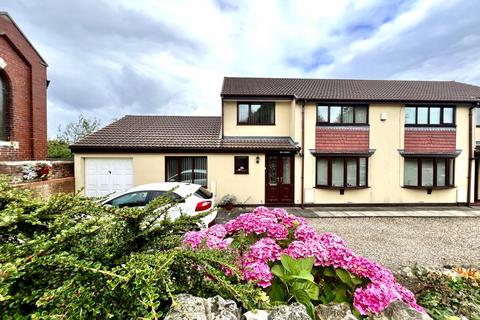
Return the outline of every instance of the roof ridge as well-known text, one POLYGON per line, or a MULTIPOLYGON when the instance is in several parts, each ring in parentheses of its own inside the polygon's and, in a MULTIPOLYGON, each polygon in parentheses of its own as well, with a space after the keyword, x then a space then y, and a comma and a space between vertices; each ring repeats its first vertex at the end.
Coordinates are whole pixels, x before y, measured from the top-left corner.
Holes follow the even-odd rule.
POLYGON ((231 79, 254 80, 321 80, 336 81, 334 80, 343 81, 369 81, 392 82, 430 82, 434 83, 439 82, 452 82, 461 83, 463 82, 458 82, 454 80, 432 80, 410 79, 373 79, 351 78, 316 78, 294 77, 237 77, 225 76, 222 87, 222 92, 225 84, 225 79, 231 79))
POLYGON ((168 117, 187 118, 221 118, 221 116, 205 116, 187 115, 124 115, 121 119, 128 117, 168 117))

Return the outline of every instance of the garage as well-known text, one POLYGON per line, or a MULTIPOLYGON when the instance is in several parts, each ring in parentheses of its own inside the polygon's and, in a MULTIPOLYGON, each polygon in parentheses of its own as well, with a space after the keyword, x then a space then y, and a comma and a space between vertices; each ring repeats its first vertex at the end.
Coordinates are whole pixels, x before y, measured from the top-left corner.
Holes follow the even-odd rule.
POLYGON ((112 193, 125 191, 133 187, 133 168, 132 159, 128 158, 85 158, 85 196, 104 196, 112 193))

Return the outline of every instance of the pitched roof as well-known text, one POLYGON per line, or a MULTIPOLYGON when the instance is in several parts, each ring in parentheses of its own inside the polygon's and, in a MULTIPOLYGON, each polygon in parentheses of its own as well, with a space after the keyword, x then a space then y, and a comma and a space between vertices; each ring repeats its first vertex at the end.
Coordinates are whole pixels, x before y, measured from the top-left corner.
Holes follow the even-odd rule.
POLYGON ((173 116, 133 116, 129 115, 85 137, 71 146, 72 151, 84 151, 113 150, 126 151, 132 150, 149 151, 188 151, 192 150, 231 151, 237 150, 242 151, 271 150, 297 150, 298 148, 289 137, 229 137, 221 140, 221 117, 173 116))
POLYGON ((476 102, 480 100, 480 87, 453 81, 421 81, 399 80, 363 80, 341 79, 306 79, 284 78, 259 78, 225 77, 223 83, 221 94, 224 97, 234 96, 285 97, 295 97, 298 99, 319 100, 366 101, 377 101, 460 102, 476 102))

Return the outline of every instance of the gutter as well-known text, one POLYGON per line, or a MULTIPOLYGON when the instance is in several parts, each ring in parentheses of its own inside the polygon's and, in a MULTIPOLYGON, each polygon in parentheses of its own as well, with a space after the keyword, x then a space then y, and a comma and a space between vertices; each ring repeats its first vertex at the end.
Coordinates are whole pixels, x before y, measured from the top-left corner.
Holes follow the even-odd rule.
POLYGON ((302 103, 302 125, 301 148, 301 201, 301 208, 303 209, 305 208, 304 199, 304 195, 305 187, 304 182, 305 162, 305 108, 306 100, 304 99, 302 103))
POLYGON ((467 186, 467 206, 470 207, 471 205, 471 187, 472 173, 471 175, 472 168, 473 152, 472 148, 473 140, 473 126, 472 122, 473 118, 472 111, 475 108, 480 108, 480 102, 475 103, 477 104, 472 105, 469 109, 469 123, 468 152, 468 165, 467 186))

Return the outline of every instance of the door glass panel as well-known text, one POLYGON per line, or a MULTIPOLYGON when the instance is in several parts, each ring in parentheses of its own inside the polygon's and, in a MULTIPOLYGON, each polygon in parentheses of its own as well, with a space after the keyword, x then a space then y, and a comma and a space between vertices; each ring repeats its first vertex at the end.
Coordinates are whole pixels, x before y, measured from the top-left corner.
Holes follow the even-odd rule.
POLYGON ((343 108, 342 106, 343 119, 343 123, 353 123, 354 113, 354 108, 350 106, 344 106, 343 108))
POLYGON ((334 106, 330 107, 330 123, 340 123, 341 121, 341 109, 343 109, 339 106, 334 106))
POLYGON ((428 122, 428 108, 426 107, 419 107, 417 111, 418 113, 418 124, 427 124, 428 122))
POLYGON ((290 157, 283 157, 283 168, 282 183, 285 184, 290 184, 291 182, 291 172, 290 168, 291 166, 290 157))
POLYGON ((418 161, 419 160, 415 159, 406 158, 404 164, 405 164, 404 171, 404 185, 409 186, 417 186, 418 184, 418 161))
POLYGON ((343 158, 335 158, 333 159, 332 160, 332 186, 341 187, 345 186, 344 185, 344 162, 343 158))
POLYGON ((167 159, 167 177, 166 181, 169 182, 174 182, 179 181, 178 170, 178 163, 177 159, 167 159))
POLYGON ((440 111, 441 109, 437 107, 431 107, 430 110, 430 124, 440 124, 440 111))
POLYGON ((348 159, 347 162, 347 186, 351 187, 356 186, 357 186, 357 181, 356 183, 357 177, 357 163, 356 159, 348 159))
POLYGON ((317 160, 317 168, 316 172, 317 176, 317 185, 325 186, 328 185, 328 160, 319 158, 317 160))
POLYGON ((433 160, 431 159, 426 159, 422 160, 422 186, 433 186, 433 160))
POLYGON ((359 158, 359 186, 366 186, 367 176, 367 162, 366 158, 359 158))
POLYGON ((269 157, 268 164, 268 182, 270 186, 276 186, 277 184, 277 161, 276 157, 269 157))
POLYGON ((416 119, 415 118, 415 114, 416 108, 412 107, 406 107, 405 110, 405 123, 408 124, 415 124, 416 119))
POLYGON ((445 159, 437 159, 437 186, 445 186, 446 172, 445 159))

